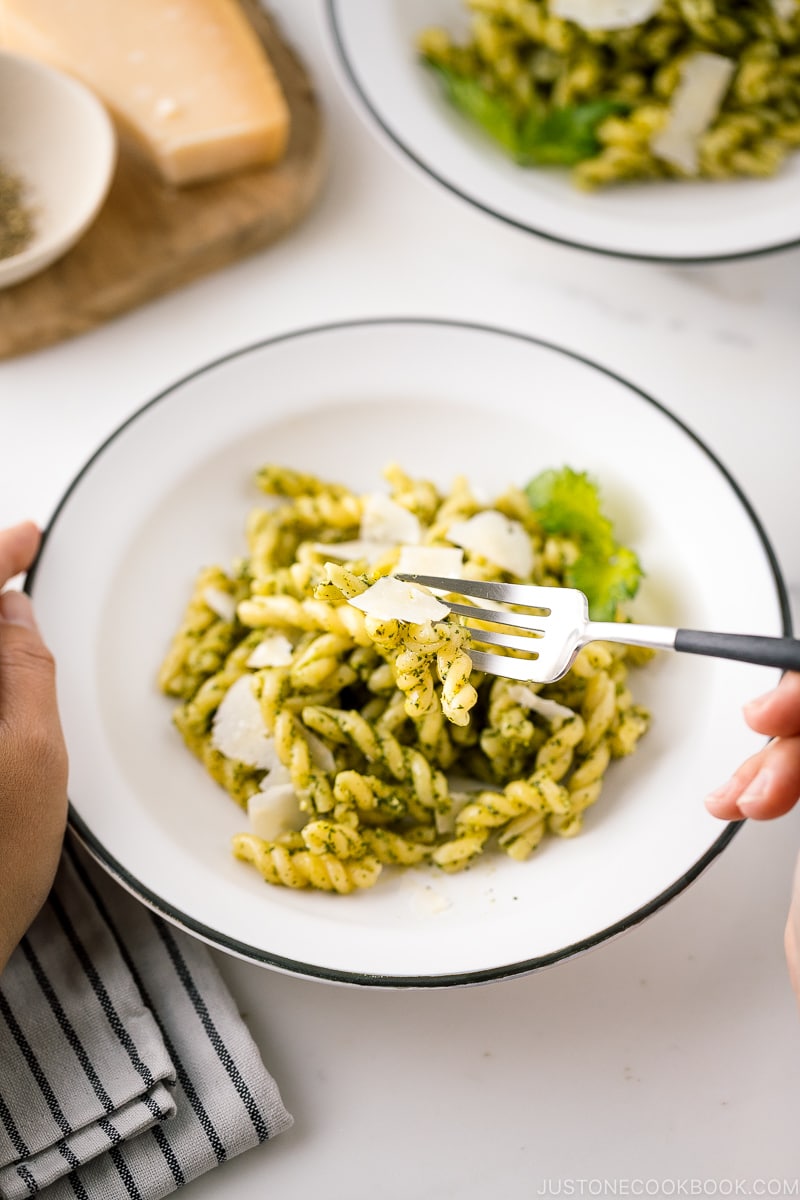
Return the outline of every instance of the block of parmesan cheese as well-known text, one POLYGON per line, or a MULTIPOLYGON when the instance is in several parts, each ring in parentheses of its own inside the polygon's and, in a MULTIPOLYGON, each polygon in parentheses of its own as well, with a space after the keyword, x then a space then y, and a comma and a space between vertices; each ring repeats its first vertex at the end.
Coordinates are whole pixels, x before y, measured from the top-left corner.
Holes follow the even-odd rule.
POLYGON ((285 151, 289 130, 289 107, 261 42, 236 0, 0 0, 0 43, 5 49, 38 58, 81 79, 103 100, 116 121, 121 135, 139 146, 166 181, 180 186, 221 176, 249 166, 275 162, 285 151))

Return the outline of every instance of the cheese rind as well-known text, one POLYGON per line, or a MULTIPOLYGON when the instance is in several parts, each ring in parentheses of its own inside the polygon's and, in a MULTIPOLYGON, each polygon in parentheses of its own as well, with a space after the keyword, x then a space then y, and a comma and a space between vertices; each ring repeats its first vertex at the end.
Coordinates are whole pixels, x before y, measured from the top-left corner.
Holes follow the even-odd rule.
POLYGON ((286 150, 290 121, 288 105, 262 44, 236 0, 112 0, 0 0, 0 47, 40 59, 82 80, 100 97, 114 117, 123 137, 144 152, 165 180, 179 186, 223 176, 246 167, 276 162, 286 150))

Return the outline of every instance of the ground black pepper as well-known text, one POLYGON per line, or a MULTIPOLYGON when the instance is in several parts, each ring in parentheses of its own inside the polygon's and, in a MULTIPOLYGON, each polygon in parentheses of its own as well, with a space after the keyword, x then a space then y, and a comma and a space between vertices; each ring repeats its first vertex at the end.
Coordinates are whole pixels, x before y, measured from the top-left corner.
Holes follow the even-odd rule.
POLYGON ((23 181, 15 175, 8 173, 0 164, 0 260, 20 253, 29 244, 34 232, 34 226, 31 210, 25 199, 25 189, 23 181))

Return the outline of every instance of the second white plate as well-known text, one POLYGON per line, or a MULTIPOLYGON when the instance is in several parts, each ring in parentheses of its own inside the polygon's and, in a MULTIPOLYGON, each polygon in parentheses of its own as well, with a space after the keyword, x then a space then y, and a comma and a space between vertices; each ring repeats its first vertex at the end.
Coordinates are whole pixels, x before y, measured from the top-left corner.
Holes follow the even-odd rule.
POLYGON ((384 137, 431 179, 487 213, 521 229, 559 243, 621 257, 673 263, 711 262, 747 257, 794 246, 800 241, 800 153, 792 155, 782 171, 772 179, 628 184, 585 195, 575 188, 564 171, 520 168, 446 102, 432 74, 423 67, 415 51, 417 35, 428 26, 441 26, 457 33, 465 27, 465 0, 371 0, 367 19, 362 0, 326 0, 335 52, 359 106, 384 137))

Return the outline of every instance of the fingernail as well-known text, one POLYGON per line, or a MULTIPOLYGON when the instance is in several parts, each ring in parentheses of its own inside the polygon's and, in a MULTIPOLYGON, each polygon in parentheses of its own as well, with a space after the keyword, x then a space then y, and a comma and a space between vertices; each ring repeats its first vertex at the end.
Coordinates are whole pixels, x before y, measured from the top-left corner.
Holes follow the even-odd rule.
POLYGON ((714 806, 727 800, 736 787, 735 781, 731 779, 707 795, 706 800, 706 804, 710 806, 714 806))
POLYGON ((7 623, 23 626, 30 629, 37 629, 30 598, 24 593, 11 589, 0 594, 0 620, 7 623))
POLYGON ((774 690, 773 690, 756 697, 745 703, 743 707, 745 712, 752 711, 756 711, 773 698, 774 694, 774 690))
POLYGON ((768 795, 772 781, 772 773, 763 767, 751 781, 745 789, 738 801, 739 810, 745 816, 758 816, 764 802, 768 795))

